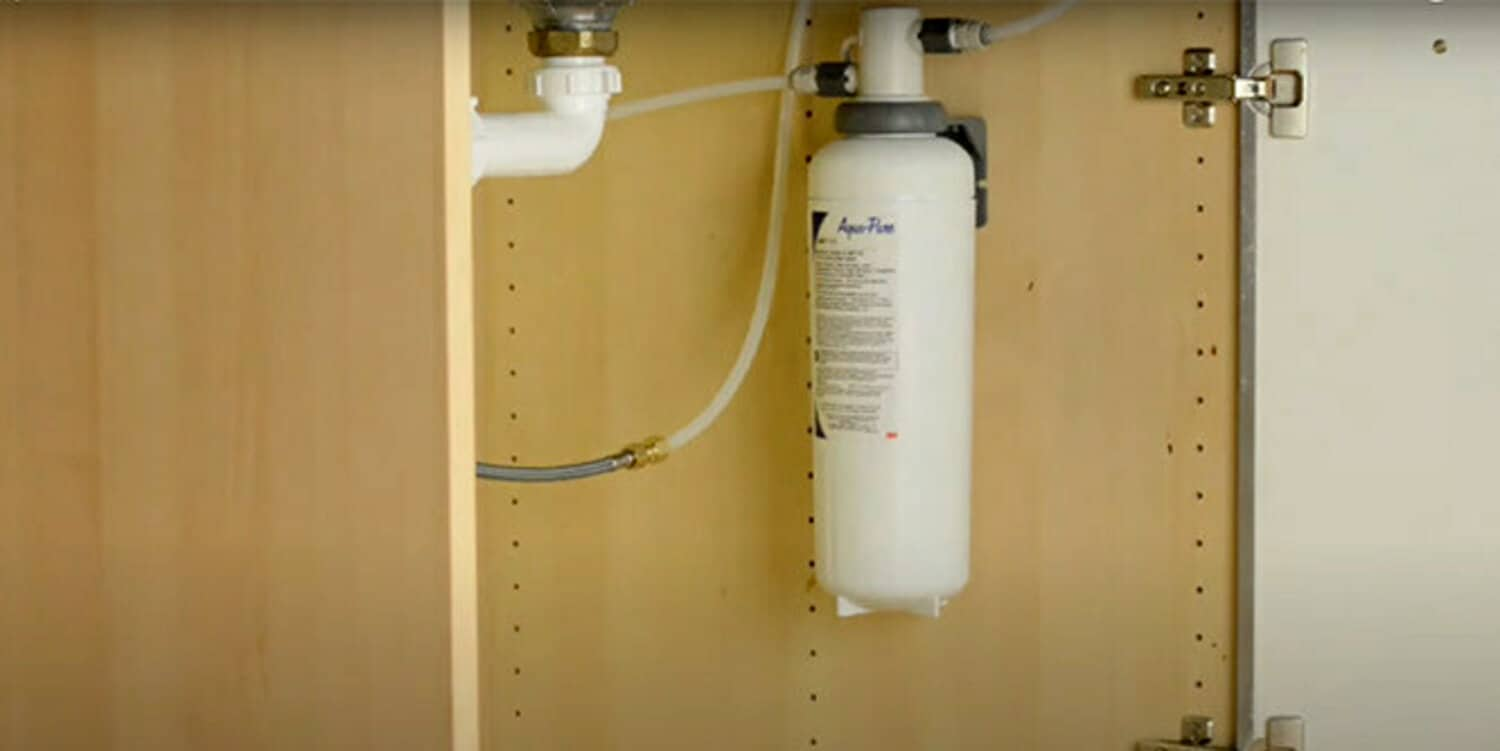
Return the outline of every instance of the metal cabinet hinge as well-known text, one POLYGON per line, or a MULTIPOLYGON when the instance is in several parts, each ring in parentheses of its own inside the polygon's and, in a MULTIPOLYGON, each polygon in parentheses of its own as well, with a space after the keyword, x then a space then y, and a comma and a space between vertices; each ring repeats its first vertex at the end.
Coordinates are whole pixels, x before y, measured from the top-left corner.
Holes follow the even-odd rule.
POLYGON ((1136 96, 1142 99, 1183 102, 1182 117, 1185 126, 1195 128, 1213 127, 1216 119, 1216 103, 1248 102, 1258 111, 1269 115, 1271 137, 1299 139, 1307 136, 1309 91, 1308 42, 1304 39, 1280 39, 1272 42, 1270 63, 1259 67, 1250 78, 1217 73, 1217 54, 1210 48, 1197 48, 1185 50, 1182 75, 1141 75, 1136 82, 1136 96))
MULTIPOLYGON (((1228 751, 1230 747, 1214 746, 1214 721, 1211 717, 1193 715, 1184 717, 1181 722, 1180 738, 1176 740, 1142 741, 1136 744, 1136 751, 1228 751)), ((1277 716, 1268 718, 1265 737, 1254 741, 1246 751, 1306 751, 1304 718, 1296 716, 1277 716)))

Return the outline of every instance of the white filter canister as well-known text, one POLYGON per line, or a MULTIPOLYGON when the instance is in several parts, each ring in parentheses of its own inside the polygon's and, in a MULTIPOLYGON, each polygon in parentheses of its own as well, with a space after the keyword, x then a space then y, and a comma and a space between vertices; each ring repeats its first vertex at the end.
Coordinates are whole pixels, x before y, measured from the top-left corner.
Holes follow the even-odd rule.
POLYGON ((860 135, 832 143, 819 152, 810 166, 810 249, 817 573, 821 587, 837 597, 841 616, 880 610, 901 610, 934 617, 966 585, 969 571, 972 421, 975 215, 973 162, 961 147, 936 135, 860 135))

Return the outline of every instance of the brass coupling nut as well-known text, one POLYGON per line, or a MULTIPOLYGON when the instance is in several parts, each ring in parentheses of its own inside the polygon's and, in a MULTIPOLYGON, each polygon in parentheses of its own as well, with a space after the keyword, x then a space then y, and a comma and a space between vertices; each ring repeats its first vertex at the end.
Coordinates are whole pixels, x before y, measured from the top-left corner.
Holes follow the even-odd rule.
POLYGON ((612 30, 598 30, 536 29, 528 33, 528 46, 534 56, 543 58, 560 57, 608 57, 614 54, 618 47, 618 33, 612 30))
POLYGON ((660 436, 653 436, 628 446, 624 449, 634 457, 630 469, 638 470, 664 462, 669 456, 669 451, 666 444, 666 439, 660 436))

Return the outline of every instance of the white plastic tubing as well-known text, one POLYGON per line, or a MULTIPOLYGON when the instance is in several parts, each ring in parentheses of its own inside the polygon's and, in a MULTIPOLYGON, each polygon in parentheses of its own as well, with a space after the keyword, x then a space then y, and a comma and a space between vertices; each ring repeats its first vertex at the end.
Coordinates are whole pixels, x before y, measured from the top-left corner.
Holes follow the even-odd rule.
POLYGON ((1011 23, 998 26, 986 26, 983 32, 982 41, 987 45, 1030 33, 1058 19, 1071 10, 1080 0, 1061 0, 1035 14, 1011 23))
MULTIPOLYGON (((760 285, 749 328, 736 360, 728 376, 709 404, 689 423, 667 438, 668 451, 676 452, 690 443, 705 431, 722 413, 733 399, 748 373, 760 346, 771 310, 778 272, 785 217, 790 145, 795 111, 795 93, 786 88, 785 79, 778 76, 777 83, 782 89, 773 171, 770 214, 765 241, 765 254, 760 285)), ((811 0, 798 0, 790 24, 784 71, 791 71, 799 65, 804 45, 805 31, 811 10, 811 0)))
POLYGON ((651 113, 670 108, 748 94, 777 91, 787 87, 787 79, 783 76, 771 76, 694 88, 619 105, 611 109, 608 115, 609 120, 618 120, 651 113))

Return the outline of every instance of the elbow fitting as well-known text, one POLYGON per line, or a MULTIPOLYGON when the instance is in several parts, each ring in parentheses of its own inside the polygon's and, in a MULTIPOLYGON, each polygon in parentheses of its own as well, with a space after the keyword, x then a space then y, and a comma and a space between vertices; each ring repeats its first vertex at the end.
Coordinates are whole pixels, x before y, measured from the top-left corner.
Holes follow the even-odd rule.
POLYGON ((529 177, 567 174, 576 171, 591 157, 602 139, 606 110, 601 106, 595 111, 573 112, 550 112, 474 116, 473 177, 475 182, 492 177, 529 177))
POLYGON ((483 178, 559 175, 575 171, 592 156, 601 141, 610 98, 621 90, 621 78, 618 69, 605 64, 601 58, 564 58, 549 58, 533 78, 534 92, 547 107, 543 112, 485 115, 475 112, 473 116, 473 178, 476 183, 483 178))

